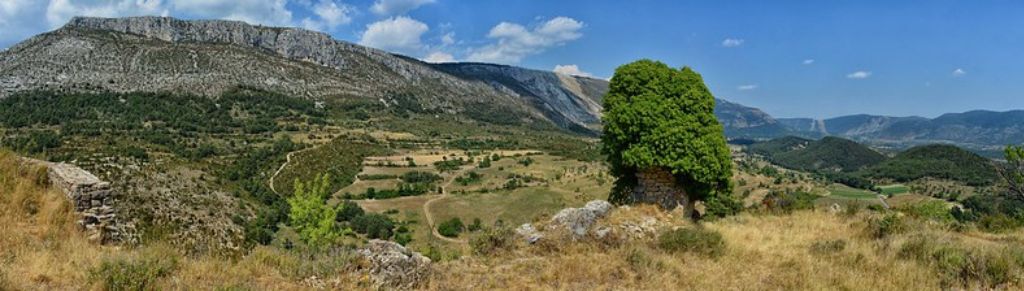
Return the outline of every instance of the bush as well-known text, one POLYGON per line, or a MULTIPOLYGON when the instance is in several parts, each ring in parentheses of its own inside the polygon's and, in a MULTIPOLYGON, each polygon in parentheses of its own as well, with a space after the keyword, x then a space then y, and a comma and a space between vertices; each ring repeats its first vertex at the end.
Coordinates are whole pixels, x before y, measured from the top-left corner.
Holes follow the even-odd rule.
POLYGON ((347 221, 351 221, 357 217, 364 215, 365 211, 356 203, 350 200, 346 200, 341 203, 338 206, 336 221, 341 222, 347 221))
POLYGON ((496 228, 494 229, 488 230, 480 235, 475 237, 470 240, 470 245, 474 253, 478 255, 488 255, 493 254, 500 250, 510 247, 514 241, 514 232, 508 228, 496 228))
POLYGON ((913 204, 899 209, 901 211, 912 217, 937 221, 942 222, 952 222, 954 219, 950 211, 950 208, 944 201, 933 200, 925 202, 913 204))
POLYGON ((296 180, 294 188, 295 195, 287 200, 290 206, 289 221, 305 244, 315 247, 320 247, 330 244, 340 234, 335 224, 337 217, 336 209, 327 205, 325 200, 328 195, 329 179, 328 175, 322 175, 307 185, 296 180))
POLYGON ((1024 257, 1020 248, 1014 248, 999 250, 973 249, 934 237, 921 235, 912 238, 902 245, 897 254, 899 258, 910 259, 935 267, 943 277, 944 284, 950 285, 970 286, 976 284, 989 287, 996 287, 1010 282, 1016 272, 1019 272, 1024 265, 1024 257))
POLYGON ((173 256, 148 256, 140 259, 128 259, 122 258, 105 260, 98 266, 90 270, 89 277, 92 281, 97 282, 101 285, 103 290, 150 290, 155 289, 154 284, 158 279, 169 275, 177 268, 177 262, 173 256))
POLYGON ((873 218, 869 220, 868 231, 871 236, 879 239, 888 237, 901 232, 905 229, 905 222, 895 213, 889 213, 880 218, 873 218))
POLYGON ((813 209, 814 205, 814 201, 820 196, 804 192, 789 192, 773 191, 767 195, 763 202, 765 209, 771 212, 784 213, 790 213, 796 210, 813 209))
POLYGON ((725 243, 721 234, 715 231, 701 228, 680 228, 682 229, 672 230, 663 233, 659 236, 658 243, 658 247, 663 250, 671 252, 690 252, 711 257, 717 257, 724 253, 725 247, 725 243))
POLYGON ((465 229, 465 225, 463 223, 460 219, 456 217, 449 220, 441 223, 438 227, 438 232, 442 235, 448 237, 457 237, 465 229))
POLYGON ((395 224, 389 217, 381 214, 372 213, 359 216, 352 220, 352 229, 358 233, 364 234, 371 239, 387 239, 391 238, 395 224))

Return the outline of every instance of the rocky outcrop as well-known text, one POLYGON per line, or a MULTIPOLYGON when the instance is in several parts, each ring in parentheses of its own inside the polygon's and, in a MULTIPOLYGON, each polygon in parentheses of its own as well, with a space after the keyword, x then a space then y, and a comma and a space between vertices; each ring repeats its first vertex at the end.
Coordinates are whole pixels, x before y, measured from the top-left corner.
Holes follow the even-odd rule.
POLYGON ((578 127, 582 129, 596 130, 600 129, 601 100, 608 89, 608 82, 603 80, 591 78, 558 74, 548 71, 542 71, 503 65, 476 63, 445 63, 432 65, 437 69, 465 79, 485 82, 497 90, 514 94, 528 101, 533 107, 537 108, 550 119, 565 128, 578 127))
POLYGON ((569 208, 563 209, 553 216, 548 227, 550 229, 559 228, 563 228, 567 230, 575 237, 582 237, 586 235, 597 220, 607 215, 613 207, 609 202, 601 200, 595 200, 587 203, 584 207, 578 208, 569 208))
POLYGON ((62 191, 73 205, 75 212, 81 215, 78 223, 87 233, 90 240, 100 243, 116 243, 130 240, 126 226, 120 224, 116 213, 115 202, 117 198, 109 183, 102 181, 91 173, 71 164, 61 163, 54 163, 29 159, 24 159, 30 163, 44 165, 47 169, 48 179, 53 187, 62 191))
POLYGON ((376 289, 389 288, 404 290, 416 288, 426 281, 431 271, 431 260, 394 242, 381 240, 370 240, 365 247, 356 251, 364 260, 366 270, 376 289))

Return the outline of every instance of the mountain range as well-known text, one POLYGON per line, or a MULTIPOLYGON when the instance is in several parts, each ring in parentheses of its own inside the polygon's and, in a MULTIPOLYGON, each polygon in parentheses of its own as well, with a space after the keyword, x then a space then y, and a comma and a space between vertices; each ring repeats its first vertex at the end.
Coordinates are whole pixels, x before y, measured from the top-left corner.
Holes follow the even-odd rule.
MULTIPOLYGON (((94 18, 78 16, 59 29, 33 37, 0 53, 0 98, 24 91, 42 90, 63 92, 100 91, 125 92, 166 92, 211 96, 239 87, 254 88, 308 99, 362 98, 395 105, 410 97, 418 109, 427 112, 464 115, 479 120, 517 124, 545 123, 569 131, 592 136, 600 131, 601 98, 608 89, 608 81, 504 65, 476 63, 428 63, 412 58, 333 39, 327 34, 301 29, 258 26, 236 21, 210 20, 182 20, 165 17, 94 18)), ((730 138, 767 139, 789 135, 808 137, 839 136, 870 143, 904 147, 927 143, 951 143, 981 149, 1024 143, 1024 110, 1002 112, 978 111, 946 114, 936 118, 855 115, 824 119, 796 118, 776 118, 756 108, 718 99, 715 112, 730 138)))

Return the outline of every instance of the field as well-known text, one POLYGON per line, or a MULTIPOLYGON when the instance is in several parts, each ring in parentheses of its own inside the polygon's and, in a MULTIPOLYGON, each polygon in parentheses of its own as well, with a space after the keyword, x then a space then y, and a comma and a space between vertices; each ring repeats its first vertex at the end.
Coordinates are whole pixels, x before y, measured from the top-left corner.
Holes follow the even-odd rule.
POLYGON ((878 186, 881 190, 882 194, 891 196, 893 195, 908 193, 911 189, 907 186, 902 184, 894 184, 892 185, 878 186))
POLYGON ((339 201, 346 194, 364 193, 371 187, 377 191, 392 188, 401 183, 399 178, 389 178, 413 171, 440 175, 443 180, 438 184, 446 193, 429 192, 423 195, 379 200, 371 199, 356 200, 366 211, 389 214, 394 220, 407 222, 413 232, 413 241, 408 245, 415 249, 438 248, 452 250, 462 250, 467 237, 477 234, 466 233, 455 239, 444 239, 432 234, 431 220, 436 224, 456 217, 467 224, 479 219, 484 226, 502 225, 513 226, 543 218, 563 208, 579 206, 596 199, 606 199, 611 186, 601 163, 580 161, 547 154, 534 150, 494 150, 472 151, 435 149, 403 150, 391 156, 372 156, 364 158, 362 171, 357 175, 363 177, 378 175, 384 179, 360 179, 336 192, 334 202, 339 201), (432 163, 459 160, 472 161, 452 171, 441 171, 432 163), (415 165, 410 167, 409 160, 415 165))

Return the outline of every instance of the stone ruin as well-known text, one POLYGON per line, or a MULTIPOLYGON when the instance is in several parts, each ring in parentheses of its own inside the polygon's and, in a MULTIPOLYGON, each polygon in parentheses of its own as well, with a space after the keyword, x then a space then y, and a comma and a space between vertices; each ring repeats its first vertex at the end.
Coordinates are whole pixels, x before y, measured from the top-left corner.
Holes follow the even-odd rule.
POLYGON ((678 183, 676 178, 668 169, 657 167, 639 170, 636 174, 637 184, 633 189, 632 201, 636 203, 645 203, 656 204, 667 210, 671 210, 680 206, 684 207, 684 213, 687 217, 692 216, 694 209, 694 201, 689 198, 684 188, 678 183))
POLYGON ((115 208, 115 193, 108 182, 102 181, 91 173, 71 164, 61 163, 54 163, 36 160, 26 159, 30 163, 39 164, 47 167, 48 179, 52 186, 62 191, 74 206, 74 210, 79 216, 78 224, 87 232, 89 240, 103 244, 114 243, 125 241, 126 235, 118 225, 115 208))

